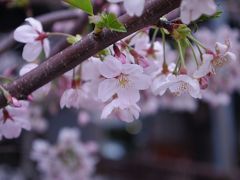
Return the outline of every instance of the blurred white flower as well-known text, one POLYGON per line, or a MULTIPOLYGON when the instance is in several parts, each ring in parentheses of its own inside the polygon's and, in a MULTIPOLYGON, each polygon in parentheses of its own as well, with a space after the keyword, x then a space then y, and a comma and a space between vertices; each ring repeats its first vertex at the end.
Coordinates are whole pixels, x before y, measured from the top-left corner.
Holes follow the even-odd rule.
POLYGON ((29 118, 28 102, 26 101, 20 101, 21 106, 20 107, 16 107, 8 106, 0 110, 0 140, 4 137, 8 139, 16 138, 19 137, 22 130, 22 129, 29 130, 31 129, 31 125, 29 120, 30 116, 29 118))
POLYGON ((180 8, 181 9, 181 13, 180 17, 183 23, 188 24, 193 21, 197 20, 200 16, 204 14, 207 15, 212 15, 216 12, 217 8, 216 4, 215 4, 214 0, 182 0, 180 8))
POLYGON ((145 0, 108 0, 109 2, 114 3, 118 3, 123 2, 124 7, 127 12, 130 16, 135 16, 133 15, 140 16, 141 16, 143 12, 145 3, 145 0))

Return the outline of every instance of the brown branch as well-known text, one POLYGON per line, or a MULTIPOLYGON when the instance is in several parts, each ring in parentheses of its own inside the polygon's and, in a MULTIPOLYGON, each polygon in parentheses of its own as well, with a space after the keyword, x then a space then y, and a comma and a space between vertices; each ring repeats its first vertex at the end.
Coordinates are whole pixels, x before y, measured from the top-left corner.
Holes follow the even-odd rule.
MULTIPOLYGON (((26 96, 30 94, 37 89, 41 87, 60 75, 70 70, 82 62, 95 54, 101 50, 120 40, 137 31, 143 28, 157 23, 160 17, 179 7, 181 0, 149 0, 146 4, 144 14, 140 17, 130 17, 126 14, 120 17, 120 21, 124 23, 126 27, 127 31, 126 33, 113 32, 109 30, 105 30, 99 35, 98 39, 91 33, 85 37, 78 43, 65 49, 54 56, 48 59, 33 70, 4 87, 10 92, 10 94, 13 96, 20 99, 26 98, 26 96)), ((8 104, 4 96, 0 95, 0 109, 8 104)))

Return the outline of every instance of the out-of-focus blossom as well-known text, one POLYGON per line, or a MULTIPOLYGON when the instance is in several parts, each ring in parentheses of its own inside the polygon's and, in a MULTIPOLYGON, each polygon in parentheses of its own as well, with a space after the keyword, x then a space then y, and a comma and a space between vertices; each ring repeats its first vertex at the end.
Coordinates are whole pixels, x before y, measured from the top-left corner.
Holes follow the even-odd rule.
POLYGON ((33 160, 37 161, 38 168, 42 173, 44 179, 51 180, 75 180, 79 179, 84 180, 90 180, 95 168, 96 161, 92 153, 95 153, 96 148, 90 148, 89 144, 84 144, 80 141, 79 136, 79 131, 76 129, 66 128, 61 130, 57 143, 58 144, 52 145, 44 141, 40 140, 35 141, 33 145, 32 158, 33 160))
MULTIPOLYGON (((46 96, 47 96, 47 95, 51 89, 51 83, 47 83, 47 84, 38 89, 32 93, 33 98, 37 100, 39 100, 46 96)), ((29 72, 37 67, 38 67, 38 65, 34 63, 29 63, 25 65, 20 69, 19 75, 22 76, 29 72)))
POLYGON ((8 106, 0 110, 0 140, 4 137, 8 139, 11 139, 19 137, 21 133, 22 129, 29 130, 31 129, 31 126, 29 118, 28 102, 24 101, 20 101, 21 105, 20 107, 16 107, 8 106))
POLYGON ((180 8, 181 10, 181 19, 183 23, 188 24, 193 21, 197 20, 200 16, 204 14, 207 15, 212 15, 216 12, 217 8, 216 4, 215 4, 214 0, 200 0, 202 1, 196 0, 182 0, 180 8))
POLYGON ((109 2, 114 3, 118 3, 123 2, 124 7, 129 15, 132 16, 136 15, 137 16, 141 16, 143 12, 145 3, 145 0, 133 0, 135 1, 131 0, 108 0, 109 2))

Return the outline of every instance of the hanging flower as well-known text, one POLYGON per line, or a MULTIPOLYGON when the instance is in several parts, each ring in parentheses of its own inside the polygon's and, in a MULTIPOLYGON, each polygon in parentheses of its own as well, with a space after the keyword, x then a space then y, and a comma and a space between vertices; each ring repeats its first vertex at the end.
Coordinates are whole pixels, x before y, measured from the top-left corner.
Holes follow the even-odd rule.
POLYGON ((48 35, 43 30, 42 24, 37 20, 33 18, 26 18, 25 21, 26 21, 30 24, 19 26, 14 32, 14 38, 15 40, 26 44, 24 47, 22 56, 26 61, 31 62, 37 59, 41 52, 44 50, 45 56, 48 57, 49 57, 50 51, 50 44, 48 38, 47 40, 48 35))

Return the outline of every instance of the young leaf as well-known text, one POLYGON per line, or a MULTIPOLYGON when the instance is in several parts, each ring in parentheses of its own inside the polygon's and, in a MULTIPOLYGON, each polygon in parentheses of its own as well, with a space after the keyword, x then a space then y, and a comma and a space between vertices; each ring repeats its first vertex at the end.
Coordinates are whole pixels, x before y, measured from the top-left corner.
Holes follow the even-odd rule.
POLYGON ((64 1, 74 7, 78 8, 82 10, 90 15, 94 15, 93 12, 93 7, 91 1, 92 0, 64 0, 64 1))
POLYGON ((94 24, 95 24, 95 25, 98 29, 102 29, 105 28, 109 29, 113 31, 121 32, 125 32, 127 31, 124 25, 120 22, 115 14, 111 13, 107 14, 108 13, 104 13, 99 16, 94 16, 90 17, 90 22, 94 24))

